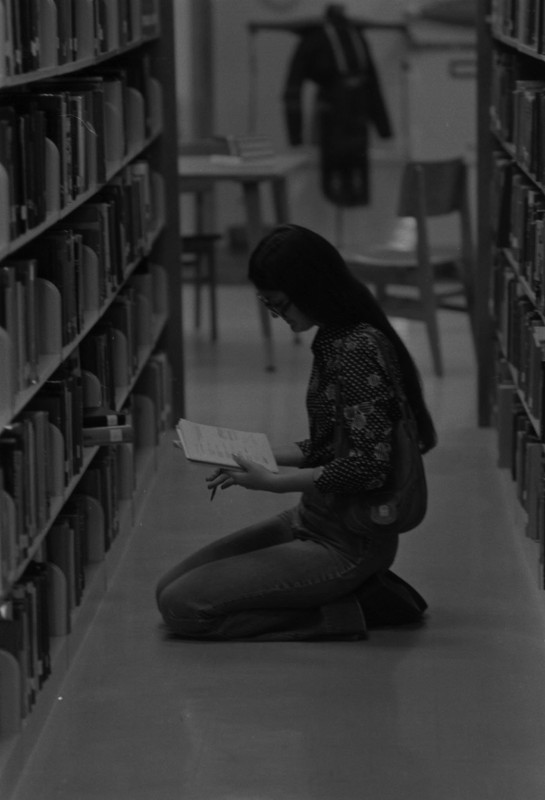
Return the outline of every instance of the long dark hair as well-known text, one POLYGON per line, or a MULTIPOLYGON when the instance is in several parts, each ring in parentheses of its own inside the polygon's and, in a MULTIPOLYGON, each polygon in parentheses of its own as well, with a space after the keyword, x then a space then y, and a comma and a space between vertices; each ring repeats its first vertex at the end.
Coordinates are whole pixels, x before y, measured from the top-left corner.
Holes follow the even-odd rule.
POLYGON ((422 450, 426 452, 437 444, 437 436, 434 424, 424 399, 421 377, 412 357, 368 287, 357 279, 350 271, 338 250, 322 236, 306 228, 292 224, 279 226, 264 237, 250 256, 248 277, 259 291, 282 291, 300 311, 321 326, 334 325, 348 326, 364 322, 381 331, 390 341, 395 349, 403 378, 405 391, 417 423, 422 450))

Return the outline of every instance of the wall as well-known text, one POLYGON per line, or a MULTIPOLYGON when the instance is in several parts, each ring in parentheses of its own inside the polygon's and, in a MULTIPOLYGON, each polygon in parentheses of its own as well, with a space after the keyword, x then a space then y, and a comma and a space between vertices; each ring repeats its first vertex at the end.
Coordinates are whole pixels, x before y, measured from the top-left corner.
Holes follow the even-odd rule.
MULTIPOLYGON (((338 211, 321 196, 316 168, 312 168, 293 179, 291 187, 292 221, 316 227, 341 245, 358 246, 385 234, 395 210, 395 184, 400 162, 408 155, 427 157, 473 152, 474 140, 475 95, 474 81, 453 81, 449 74, 449 63, 454 54, 448 51, 408 50, 406 38, 398 31, 369 31, 368 36, 394 129, 394 139, 383 140, 373 135, 372 154, 371 205, 365 208, 338 211)), ((323 0, 211 0, 214 49, 213 57, 215 104, 213 126, 216 133, 245 134, 251 131, 268 136, 278 151, 286 149, 287 143, 283 117, 282 94, 290 58, 298 39, 291 33, 263 31, 250 35, 247 23, 321 17, 327 3, 323 0)), ((354 18, 398 23, 415 4, 402 0, 345 0, 343 5, 348 15, 354 18)), ((218 221, 222 230, 241 222, 243 214, 239 193, 234 187, 222 187, 218 194, 218 221)), ((459 38, 467 40, 467 30, 434 25, 424 26, 428 40, 444 36, 450 45, 459 38)), ((183 82, 180 87, 182 115, 188 115, 182 122, 182 132, 191 128, 183 82)), ((313 86, 305 89, 306 106, 310 108, 313 86)), ((190 5, 190 0, 175 0, 179 8, 190 5)), ((266 214, 271 217, 271 208, 266 204, 266 214)), ((181 33, 187 39, 188 29, 181 33)))
MULTIPOLYGON (((255 127, 259 133, 266 133, 279 149, 287 146, 283 122, 282 93, 290 58, 298 38, 292 33, 274 31, 261 31, 250 36, 247 22, 284 22, 293 19, 320 18, 327 3, 319 0, 302 0, 275 4, 267 0, 213 0, 216 42, 217 110, 217 125, 238 132, 246 132, 249 121, 249 104, 252 98, 256 100, 255 127), (256 60, 251 62, 250 46, 253 42, 256 60)), ((399 74, 397 63, 401 50, 399 33, 372 32, 368 38, 373 51, 391 112, 397 118, 399 74)), ((388 0, 382 2, 347 0, 343 4, 348 15, 355 18, 395 22, 401 20, 400 3, 388 0)), ((386 151, 397 145, 385 145, 386 151)))
POLYGON ((174 0, 173 6, 174 14, 174 21, 176 32, 175 63, 176 73, 173 77, 176 82, 178 129, 178 137, 189 138, 193 135, 193 102, 192 93, 193 71, 193 56, 191 40, 191 0, 174 0))

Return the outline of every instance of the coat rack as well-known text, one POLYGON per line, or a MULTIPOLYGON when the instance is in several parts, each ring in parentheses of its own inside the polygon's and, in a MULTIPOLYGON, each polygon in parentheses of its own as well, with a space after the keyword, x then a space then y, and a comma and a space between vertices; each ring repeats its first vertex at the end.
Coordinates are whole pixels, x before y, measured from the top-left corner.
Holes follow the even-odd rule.
MULTIPOLYGON (((389 22, 350 18, 363 31, 385 31, 401 35, 403 51, 400 61, 401 73, 400 94, 400 125, 402 133, 402 159, 409 160, 412 155, 411 130, 411 116, 409 88, 410 54, 417 50, 436 50, 471 51, 471 56, 459 62, 459 73, 451 76, 466 79, 474 76, 475 62, 474 52, 475 44, 457 41, 451 42, 423 41, 413 35, 414 24, 426 20, 425 16, 412 16, 401 22, 389 22)), ((314 18, 298 19, 283 22, 273 21, 251 21, 247 23, 249 69, 248 132, 252 135, 257 135, 258 101, 258 75, 259 71, 257 45, 257 35, 262 32, 275 32, 294 35, 302 35, 323 24, 323 16, 314 18)), ((343 207, 335 206, 335 227, 337 244, 341 245, 343 241, 343 207)), ((444 22, 445 27, 450 24, 448 20, 444 22)))
MULTIPOLYGON (((248 130, 251 135, 257 135, 258 69, 257 42, 257 34, 263 31, 285 33, 295 35, 303 35, 323 25, 323 16, 313 18, 297 19, 287 22, 259 21, 250 21, 247 25, 248 36, 249 80, 248 115, 248 130)), ((396 33, 401 33, 403 37, 408 37, 408 26, 404 23, 392 23, 350 18, 360 30, 390 31, 396 33)), ((410 129, 409 122, 409 112, 408 93, 406 85, 400 93, 402 128, 408 133, 410 129)), ((335 238, 338 245, 342 244, 344 236, 344 223, 343 208, 335 205, 335 238)), ((408 62, 405 58, 402 63, 403 76, 408 68, 408 62)), ((406 144, 407 152, 403 154, 408 157, 408 144, 409 138, 407 134, 403 140, 406 144)), ((408 78, 404 78, 405 85, 408 78)))

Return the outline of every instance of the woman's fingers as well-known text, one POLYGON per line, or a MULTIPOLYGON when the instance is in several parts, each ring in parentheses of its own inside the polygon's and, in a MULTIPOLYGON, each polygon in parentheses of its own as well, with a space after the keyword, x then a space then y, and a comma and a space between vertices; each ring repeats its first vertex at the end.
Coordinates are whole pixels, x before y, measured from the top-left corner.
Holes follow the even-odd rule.
POLYGON ((233 473, 228 471, 229 470, 217 469, 213 474, 206 478, 209 490, 220 486, 223 489, 227 488, 236 484, 236 481, 233 473))
POLYGON ((228 475, 221 485, 221 489, 225 489, 230 487, 236 485, 236 481, 234 477, 232 475, 228 475))

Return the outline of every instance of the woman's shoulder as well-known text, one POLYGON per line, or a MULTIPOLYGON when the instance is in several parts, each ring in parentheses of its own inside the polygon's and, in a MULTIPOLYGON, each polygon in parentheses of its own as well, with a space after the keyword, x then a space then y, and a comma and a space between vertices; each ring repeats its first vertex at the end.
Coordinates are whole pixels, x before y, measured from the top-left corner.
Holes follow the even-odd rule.
POLYGON ((344 343, 347 350, 354 349, 365 350, 371 353, 381 352, 384 347, 388 347, 390 343, 388 338, 383 332, 366 322, 361 322, 351 328, 347 333, 344 343))
POLYGON ((356 361, 377 361, 383 364, 385 348, 392 353, 392 346, 389 339, 383 332, 366 322, 360 322, 350 326, 322 329, 316 339, 317 349, 325 353, 328 358, 338 362, 340 366, 356 361))
POLYGON ((353 358, 348 360, 364 361, 368 364, 374 363, 381 373, 392 374, 399 377, 399 366, 395 347, 386 334, 368 323, 358 323, 347 336, 344 343, 344 352, 348 355, 352 354, 353 358))

